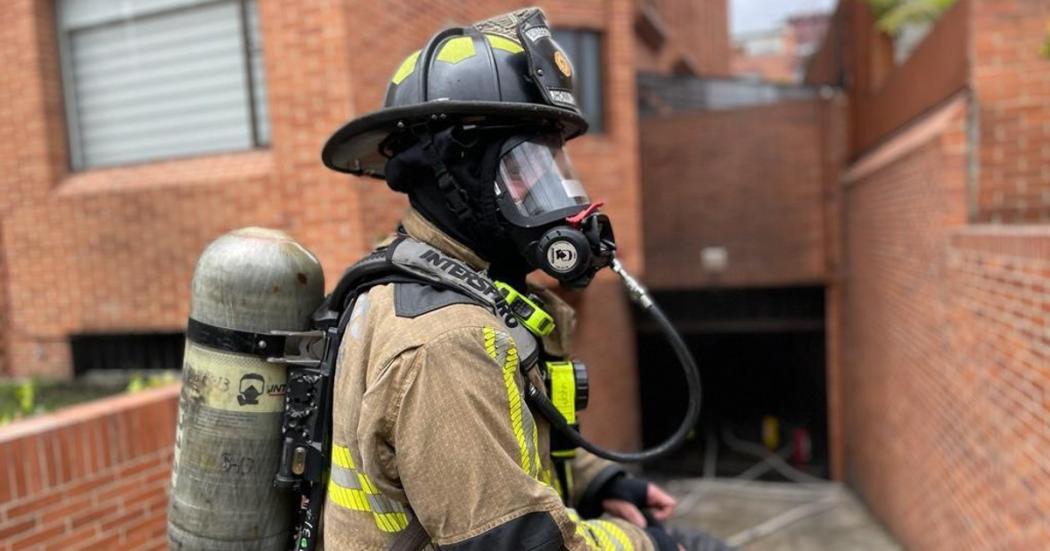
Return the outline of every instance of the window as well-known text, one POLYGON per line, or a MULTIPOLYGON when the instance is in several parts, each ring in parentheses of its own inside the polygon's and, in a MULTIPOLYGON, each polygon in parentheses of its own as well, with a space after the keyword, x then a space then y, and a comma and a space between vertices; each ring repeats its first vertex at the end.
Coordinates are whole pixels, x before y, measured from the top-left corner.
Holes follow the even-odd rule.
POLYGON ((74 373, 78 376, 90 371, 101 370, 176 370, 182 367, 183 351, 185 344, 184 333, 143 333, 141 334, 102 334, 74 335, 70 339, 74 373))
POLYGON ((269 144, 269 129, 256 0, 58 0, 58 20, 72 166, 76 169, 245 149, 269 144))
POLYGON ((578 91, 578 103, 590 126, 591 131, 598 132, 604 130, 604 115, 601 34, 595 31, 571 29, 553 29, 553 38, 560 45, 572 62, 575 73, 575 80, 578 91))

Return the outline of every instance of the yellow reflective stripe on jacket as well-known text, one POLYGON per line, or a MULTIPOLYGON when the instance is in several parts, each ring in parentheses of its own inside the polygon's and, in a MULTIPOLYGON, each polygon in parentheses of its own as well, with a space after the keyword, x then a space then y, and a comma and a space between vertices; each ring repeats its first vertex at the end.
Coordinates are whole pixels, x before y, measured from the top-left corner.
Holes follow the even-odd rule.
POLYGON ((530 414, 528 417, 532 426, 532 441, 533 461, 534 469, 533 476, 538 479, 542 479, 542 464, 539 451, 539 436, 537 426, 534 419, 530 414))
POLYGON ((509 406, 509 416, 512 428, 519 447, 519 463, 524 472, 534 477, 538 476, 540 466, 538 453, 533 438, 535 424, 531 416, 523 407, 521 394, 515 379, 518 365, 517 350, 508 336, 486 326, 483 330, 485 348, 491 358, 502 365, 503 375, 509 406))
POLYGON ((593 520, 585 521, 581 519, 574 509, 567 509, 566 511, 569 517, 576 525, 575 533, 585 541, 589 548, 599 551, 634 551, 634 547, 626 533, 614 523, 602 520, 593 520))
POLYGON ((603 549, 609 549, 619 551, 633 551, 633 546, 628 537, 619 526, 611 522, 602 520, 595 520, 591 521, 586 521, 588 525, 604 535, 603 542, 603 549), (605 547, 607 541, 611 546, 605 547))
POLYGON ((345 509, 371 513, 379 529, 384 532, 399 532, 408 526, 407 512, 400 504, 382 495, 368 476, 356 469, 348 447, 335 444, 333 448, 331 469, 328 486, 328 498, 335 504, 345 509))
POLYGON ((588 530, 579 516, 574 509, 566 509, 566 513, 575 526, 575 534, 587 544, 589 549, 597 551, 601 551, 600 547, 588 530))

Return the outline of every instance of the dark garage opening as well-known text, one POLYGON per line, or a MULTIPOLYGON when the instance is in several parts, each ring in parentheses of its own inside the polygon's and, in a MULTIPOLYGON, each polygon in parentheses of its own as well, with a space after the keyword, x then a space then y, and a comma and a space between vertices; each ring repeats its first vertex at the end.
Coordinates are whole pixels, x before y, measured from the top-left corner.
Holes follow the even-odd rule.
MULTIPOLYGON (((768 480, 785 480, 775 468, 755 465, 775 450, 785 462, 810 475, 828 478, 824 313, 824 289, 819 287, 699 290, 654 293, 697 358, 703 384, 702 418, 689 442, 669 458, 646 466, 650 469, 680 476, 744 476, 768 480)), ((638 318, 638 346, 643 435, 647 447, 664 439, 676 428, 685 410, 686 391, 679 365, 656 326, 643 316, 638 318)))
POLYGON ((84 334, 72 336, 70 340, 74 372, 76 376, 95 371, 120 371, 181 370, 185 338, 183 333, 133 333, 129 334, 84 334))

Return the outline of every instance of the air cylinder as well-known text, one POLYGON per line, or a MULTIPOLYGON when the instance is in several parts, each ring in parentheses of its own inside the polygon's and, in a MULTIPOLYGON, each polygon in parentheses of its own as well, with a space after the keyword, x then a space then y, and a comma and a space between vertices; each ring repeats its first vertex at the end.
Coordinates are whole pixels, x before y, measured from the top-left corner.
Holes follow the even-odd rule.
POLYGON ((184 359, 168 517, 169 542, 173 550, 286 550, 290 542, 295 506, 291 493, 274 488, 273 481, 281 454, 281 427, 287 371, 286 365, 266 360, 283 355, 284 338, 272 336, 272 330, 297 331, 309 329, 310 316, 323 300, 323 271, 316 257, 281 231, 251 227, 230 232, 209 245, 198 260, 191 284, 191 304, 184 359))

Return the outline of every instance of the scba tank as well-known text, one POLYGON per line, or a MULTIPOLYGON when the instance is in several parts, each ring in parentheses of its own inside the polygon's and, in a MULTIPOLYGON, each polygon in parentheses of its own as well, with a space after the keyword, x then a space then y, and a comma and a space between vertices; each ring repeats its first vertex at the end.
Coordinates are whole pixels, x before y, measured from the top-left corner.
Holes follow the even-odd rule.
POLYGON ((283 356, 284 338, 271 335, 271 331, 300 331, 308 329, 310 316, 323 300, 323 272, 316 257, 281 231, 252 227, 230 232, 209 245, 199 258, 192 281, 191 302, 184 362, 168 519, 169 542, 173 550, 286 550, 290 542, 294 507, 292 494, 273 487, 281 452, 281 428, 287 370, 285 364, 268 362, 266 357, 283 356))

